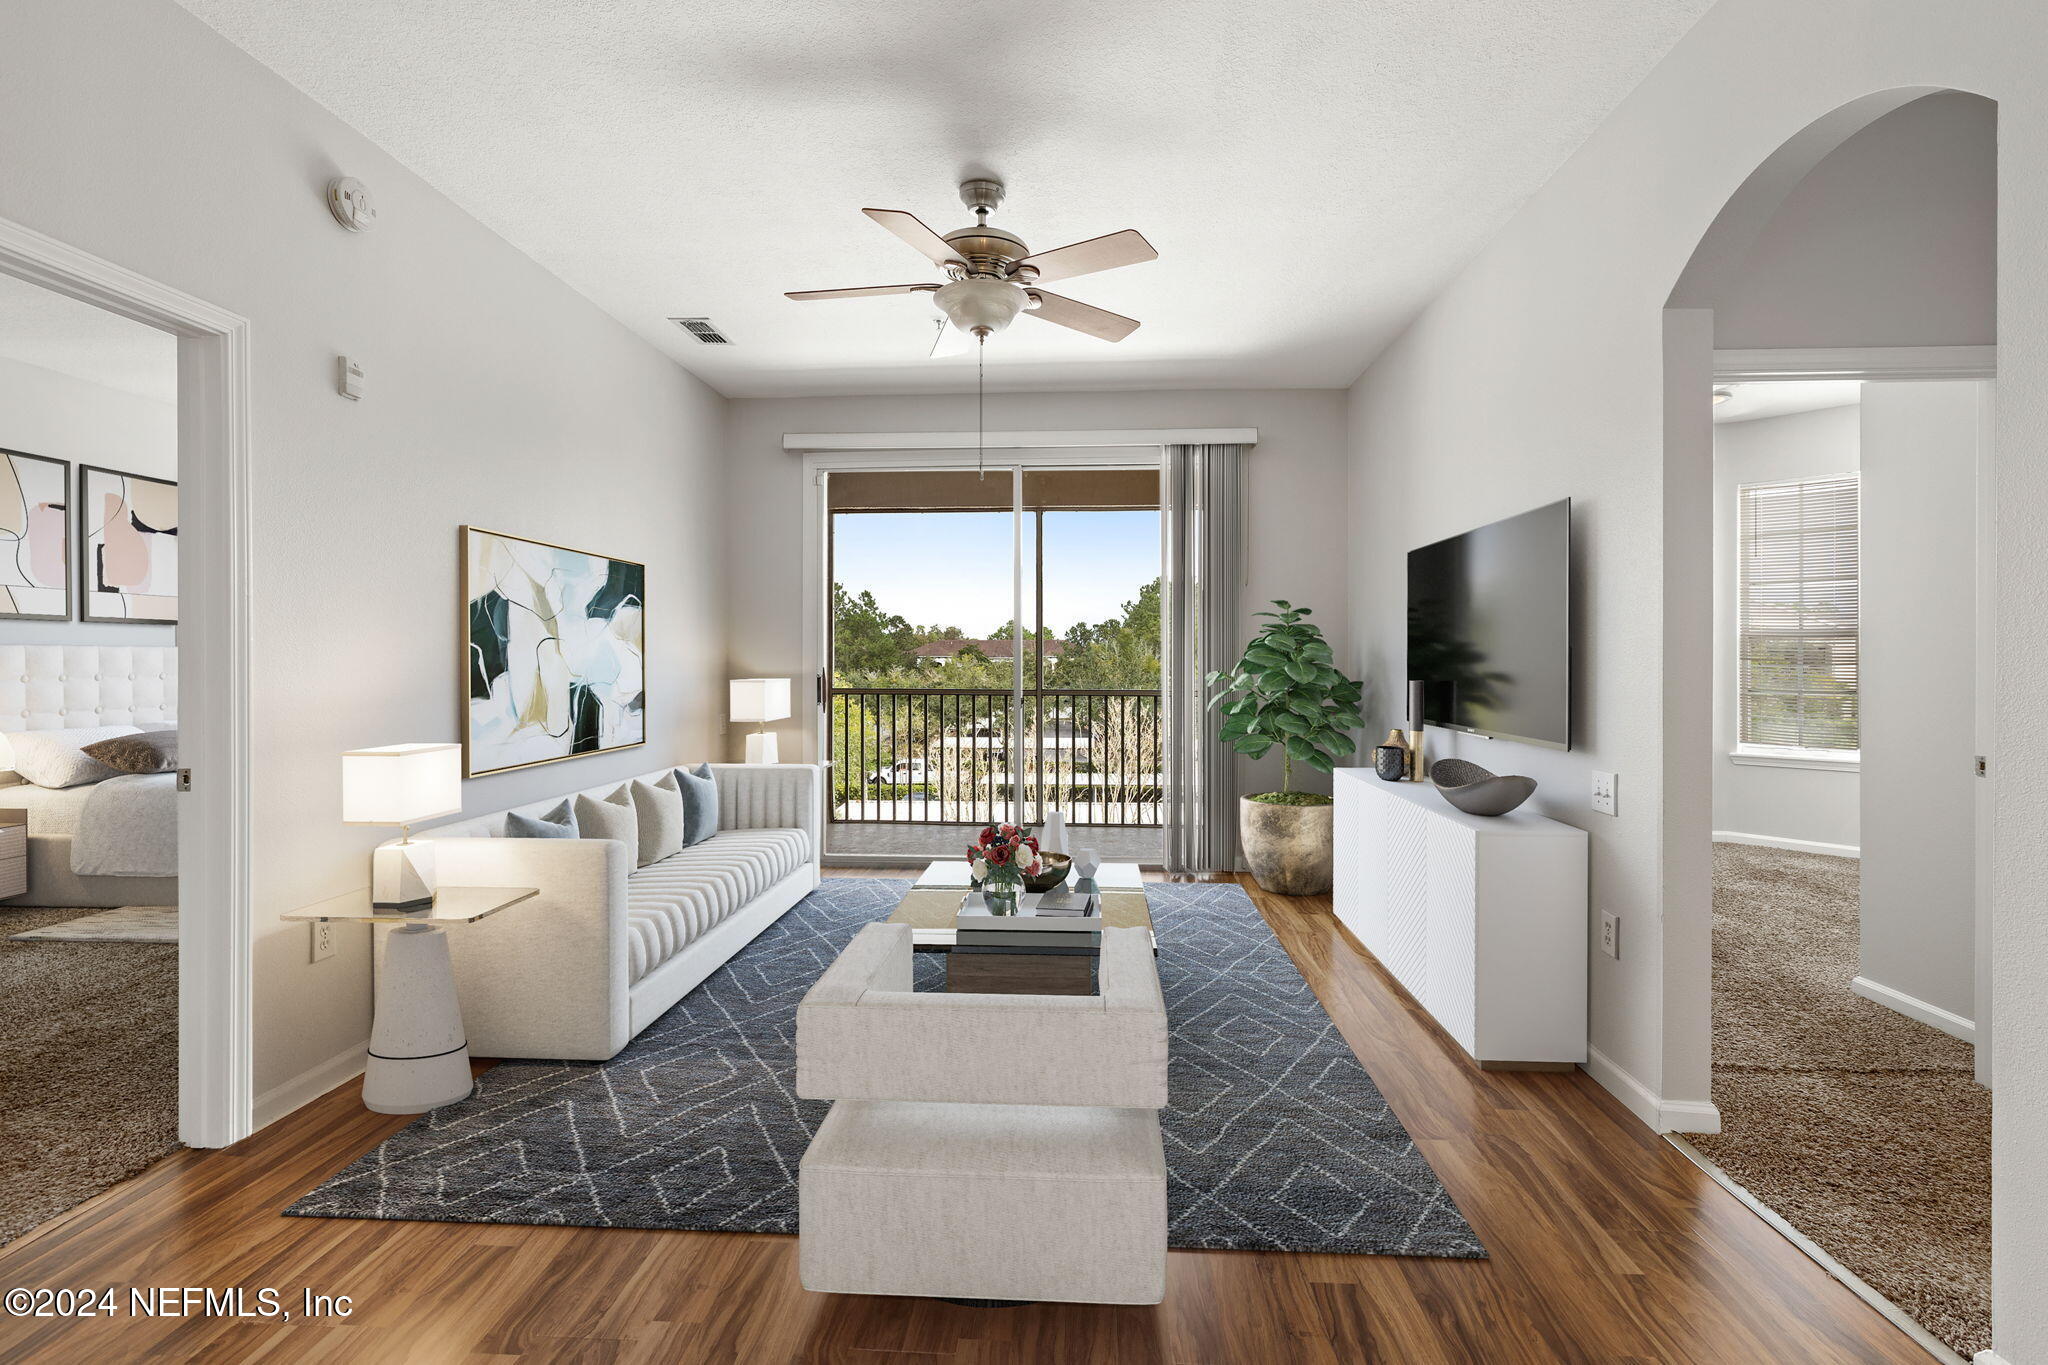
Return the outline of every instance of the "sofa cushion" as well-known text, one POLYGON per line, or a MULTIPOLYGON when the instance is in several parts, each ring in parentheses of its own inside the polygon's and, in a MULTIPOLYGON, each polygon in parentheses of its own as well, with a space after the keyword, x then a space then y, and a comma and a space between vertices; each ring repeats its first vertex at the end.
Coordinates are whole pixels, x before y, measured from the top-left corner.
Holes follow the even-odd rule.
POLYGON ((629 981, 637 982, 774 884, 810 862, 811 838, 800 829, 733 830, 638 870, 628 878, 629 981))
POLYGON ((578 795, 573 802, 573 810, 580 837, 586 839, 606 839, 618 841, 625 846, 628 866, 638 866, 638 823, 627 786, 622 785, 601 801, 585 795, 578 795))
POLYGON ((707 764, 700 764, 696 770, 675 769, 675 773, 683 798, 686 826, 683 841, 686 846, 699 844, 713 837, 718 831, 720 821, 717 783, 707 764))
POLYGON ((515 810, 505 814, 505 836, 511 838, 574 839, 580 836, 569 800, 565 798, 554 808, 541 814, 530 816, 515 810))
POLYGON ((643 866, 659 861, 681 850, 685 843, 685 807, 677 776, 671 771, 653 784, 637 778, 630 783, 631 798, 636 814, 639 834, 638 865, 643 866))

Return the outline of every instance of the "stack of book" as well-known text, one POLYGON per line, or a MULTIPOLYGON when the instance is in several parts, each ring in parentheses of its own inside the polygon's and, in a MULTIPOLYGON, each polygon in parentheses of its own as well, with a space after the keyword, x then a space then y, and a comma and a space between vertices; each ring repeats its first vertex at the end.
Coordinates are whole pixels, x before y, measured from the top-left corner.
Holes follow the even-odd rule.
POLYGON ((992 915, 979 893, 969 892, 955 918, 956 944, 962 947, 995 948, 1034 953, 1099 952, 1102 923, 1100 897, 1094 894, 1079 894, 1064 886, 1051 892, 1023 894, 1016 915, 992 915))

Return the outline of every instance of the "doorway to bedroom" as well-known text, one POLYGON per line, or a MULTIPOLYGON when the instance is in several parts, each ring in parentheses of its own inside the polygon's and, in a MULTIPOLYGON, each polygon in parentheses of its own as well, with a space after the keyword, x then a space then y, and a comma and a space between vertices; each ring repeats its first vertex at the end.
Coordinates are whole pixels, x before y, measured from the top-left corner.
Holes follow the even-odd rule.
POLYGON ((180 1145, 178 773, 179 342, 176 336, 10 275, 0 274, 0 733, 0 1192, 0 1243, 14 1239, 150 1165, 180 1145))

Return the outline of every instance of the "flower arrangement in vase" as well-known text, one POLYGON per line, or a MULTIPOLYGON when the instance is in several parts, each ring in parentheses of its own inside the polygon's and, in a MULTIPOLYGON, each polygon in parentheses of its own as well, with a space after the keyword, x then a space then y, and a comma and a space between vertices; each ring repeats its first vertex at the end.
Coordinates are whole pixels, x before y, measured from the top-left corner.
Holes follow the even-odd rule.
POLYGON ((973 880, 981 889, 992 915, 1016 915, 1024 878, 1039 875, 1044 867, 1037 840, 1025 828, 1006 823, 985 827, 967 853, 973 880))

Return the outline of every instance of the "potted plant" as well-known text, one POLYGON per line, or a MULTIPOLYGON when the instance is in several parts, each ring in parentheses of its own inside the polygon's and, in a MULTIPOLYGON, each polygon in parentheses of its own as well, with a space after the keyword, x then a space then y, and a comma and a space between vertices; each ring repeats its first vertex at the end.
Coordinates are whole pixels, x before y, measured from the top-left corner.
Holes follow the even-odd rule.
POLYGON ((1356 751, 1349 732, 1364 724, 1358 709, 1363 687, 1334 668, 1332 651, 1317 626, 1305 620, 1312 612, 1275 599, 1276 611, 1257 613, 1268 619, 1230 673, 1211 673, 1206 681, 1219 689, 1211 703, 1223 716, 1218 738, 1249 757, 1260 758, 1276 747, 1282 752, 1282 790, 1239 797, 1239 841, 1256 882, 1268 892, 1291 895, 1327 894, 1332 884, 1332 802, 1330 796, 1293 790, 1293 766, 1297 761, 1328 774, 1339 757, 1356 751))

